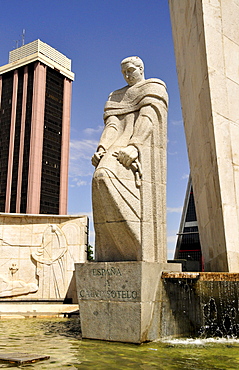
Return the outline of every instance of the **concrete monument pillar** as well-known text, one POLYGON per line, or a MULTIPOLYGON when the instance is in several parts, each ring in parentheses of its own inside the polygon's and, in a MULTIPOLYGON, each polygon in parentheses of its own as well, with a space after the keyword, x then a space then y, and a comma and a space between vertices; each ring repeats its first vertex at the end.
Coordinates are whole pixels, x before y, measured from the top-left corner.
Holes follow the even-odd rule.
POLYGON ((86 338, 139 343, 160 338, 160 313, 162 290, 161 276, 162 270, 175 269, 176 265, 168 266, 166 262, 166 145, 167 104, 168 100, 165 83, 158 79, 145 79, 143 61, 137 57, 128 57, 121 62, 121 71, 128 85, 111 93, 106 103, 104 113, 105 127, 95 154, 92 158, 92 163, 95 167, 92 186, 93 192, 93 210, 96 239, 96 262, 76 265, 76 275, 82 332, 82 336, 86 338))
POLYGON ((239 75, 238 71, 239 59, 239 34, 238 29, 239 7, 238 1, 230 0, 169 0, 180 92, 193 187, 202 251, 205 262, 205 271, 220 271, 239 272, 239 266, 239 124, 239 111, 238 107, 239 85, 239 75))

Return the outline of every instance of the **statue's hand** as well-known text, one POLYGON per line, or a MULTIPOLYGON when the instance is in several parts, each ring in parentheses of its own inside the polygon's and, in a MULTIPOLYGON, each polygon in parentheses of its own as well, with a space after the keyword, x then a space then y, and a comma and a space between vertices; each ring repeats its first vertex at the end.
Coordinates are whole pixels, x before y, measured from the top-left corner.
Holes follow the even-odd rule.
POLYGON ((96 152, 95 152, 93 156, 92 157, 91 161, 93 166, 96 167, 97 167, 99 163, 101 158, 104 156, 105 152, 104 150, 100 150, 96 152))
POLYGON ((120 150, 118 156, 118 161, 126 167, 129 168, 133 161, 134 162, 138 157, 138 152, 137 148, 132 145, 127 146, 127 147, 120 150))

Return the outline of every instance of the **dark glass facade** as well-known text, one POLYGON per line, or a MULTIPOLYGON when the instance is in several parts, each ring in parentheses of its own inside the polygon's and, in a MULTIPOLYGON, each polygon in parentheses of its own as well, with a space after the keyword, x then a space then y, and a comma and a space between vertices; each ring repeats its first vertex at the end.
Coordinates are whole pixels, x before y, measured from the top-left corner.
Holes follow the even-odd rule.
POLYGON ((13 83, 13 72, 8 72, 2 76, 2 91, 0 113, 0 212, 5 212, 6 187, 7 181, 8 159, 9 151, 10 129, 11 119, 12 103, 13 83))
POLYGON ((177 243, 175 254, 175 259, 191 261, 196 261, 195 266, 198 266, 198 270, 201 271, 203 270, 203 265, 201 248, 197 220, 194 198, 192 185, 189 182, 189 191, 186 197, 188 197, 186 204, 186 209, 183 210, 183 214, 182 218, 184 218, 183 223, 182 221, 181 229, 178 234, 178 238, 177 243))
POLYGON ((185 225, 181 237, 181 244, 180 249, 178 253, 178 258, 181 259, 191 260, 196 261, 200 261, 202 256, 200 242, 199 238, 198 225, 190 226, 186 226, 191 224, 197 222, 195 206, 193 193, 193 189, 191 188, 187 211, 186 216, 185 225))
POLYGON ((61 152, 62 128, 63 98, 64 77, 58 72, 52 69, 48 68, 46 78, 46 88, 45 107, 44 128, 43 147, 42 164, 41 193, 40 206, 40 213, 58 214, 59 210, 60 178, 61 152))

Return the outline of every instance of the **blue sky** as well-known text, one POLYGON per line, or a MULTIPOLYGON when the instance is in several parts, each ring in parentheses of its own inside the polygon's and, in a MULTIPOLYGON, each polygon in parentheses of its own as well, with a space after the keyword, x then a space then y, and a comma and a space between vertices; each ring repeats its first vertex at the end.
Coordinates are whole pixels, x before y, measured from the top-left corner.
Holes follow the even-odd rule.
MULTIPOLYGON (((72 69, 75 74, 75 80, 73 84, 73 91, 71 125, 71 142, 68 214, 84 214, 91 215, 91 179, 93 171, 90 159, 96 148, 103 126, 102 116, 104 104, 110 92, 125 85, 120 69, 120 61, 127 56, 137 55, 143 59, 145 64, 145 78, 158 77, 166 82, 170 100, 168 116, 168 173, 167 188, 168 230, 168 257, 172 258, 181 215, 189 171, 178 86, 168 4, 167 0, 28 0, 0 0, 1 9, 0 20, 0 66, 8 63, 8 53, 16 47, 16 40, 21 40, 22 29, 26 29, 25 43, 40 39, 63 53, 72 60, 72 69)), ((90 230, 90 240, 93 244, 93 229, 91 223, 90 230)))

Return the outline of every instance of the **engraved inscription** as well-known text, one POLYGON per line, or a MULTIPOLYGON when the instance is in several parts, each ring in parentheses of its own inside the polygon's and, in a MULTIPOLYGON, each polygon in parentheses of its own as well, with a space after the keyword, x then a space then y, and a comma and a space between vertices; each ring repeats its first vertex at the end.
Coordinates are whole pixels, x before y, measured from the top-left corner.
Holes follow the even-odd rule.
POLYGON ((137 291, 119 290, 109 290, 105 291, 101 290, 93 290, 83 289, 79 291, 79 294, 80 298, 91 298, 110 299, 131 299, 133 300, 137 298, 139 296, 138 295, 137 291))
POLYGON ((120 276, 122 275, 120 269, 118 268, 112 267, 109 269, 100 268, 98 269, 92 269, 92 275, 95 276, 120 276))
POLYGON ((90 271, 90 275, 93 277, 100 278, 99 280, 93 287, 91 286, 82 289, 78 291, 79 299, 89 299, 112 300, 138 300, 140 296, 140 292, 131 287, 128 288, 127 285, 128 280, 122 279, 126 281, 120 283, 122 274, 120 268, 112 266, 108 268, 92 268, 90 271), (115 278, 118 280, 117 284, 114 282, 115 278), (105 279, 100 279, 103 277, 105 279), (100 286, 98 284, 99 281, 100 286))

